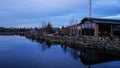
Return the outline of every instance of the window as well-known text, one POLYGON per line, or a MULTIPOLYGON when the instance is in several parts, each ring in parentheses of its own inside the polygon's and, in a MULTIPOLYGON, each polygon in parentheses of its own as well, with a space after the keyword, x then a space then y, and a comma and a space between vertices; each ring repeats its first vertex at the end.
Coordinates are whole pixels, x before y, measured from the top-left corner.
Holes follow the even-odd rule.
POLYGON ((87 21, 86 22, 82 24, 82 28, 94 28, 94 23, 89 23, 91 22, 87 21))

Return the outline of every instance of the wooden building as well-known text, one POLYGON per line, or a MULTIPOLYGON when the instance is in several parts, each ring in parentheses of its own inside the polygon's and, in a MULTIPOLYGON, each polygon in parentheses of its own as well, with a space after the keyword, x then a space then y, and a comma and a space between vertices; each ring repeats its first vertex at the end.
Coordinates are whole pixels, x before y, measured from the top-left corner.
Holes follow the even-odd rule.
POLYGON ((70 34, 70 30, 68 28, 64 27, 63 27, 59 30, 59 34, 62 35, 69 35, 70 34))
POLYGON ((120 20, 106 19, 97 18, 93 18, 89 19, 90 18, 86 18, 82 19, 80 24, 81 30, 81 35, 86 35, 99 36, 120 36, 120 20))

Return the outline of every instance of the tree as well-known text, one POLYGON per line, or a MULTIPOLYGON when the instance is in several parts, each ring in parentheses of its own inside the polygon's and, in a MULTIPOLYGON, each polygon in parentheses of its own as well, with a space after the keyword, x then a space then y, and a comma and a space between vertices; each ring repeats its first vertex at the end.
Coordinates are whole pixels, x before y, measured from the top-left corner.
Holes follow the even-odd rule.
POLYGON ((34 28, 36 32, 38 29, 37 27, 34 28))
POLYGON ((46 32, 51 34, 52 33, 54 32, 52 26, 50 22, 49 22, 45 28, 46 32))
POLYGON ((41 24, 43 30, 47 25, 46 22, 42 21, 41 24))
POLYGON ((64 26, 62 26, 62 29, 64 29, 64 26))
POLYGON ((43 34, 46 32, 46 26, 47 26, 46 22, 42 21, 41 24, 41 30, 43 34))
POLYGON ((71 34, 73 34, 73 35, 77 33, 77 21, 78 23, 77 18, 72 18, 72 20, 71 18, 69 22, 70 24, 70 28, 69 29, 71 34))

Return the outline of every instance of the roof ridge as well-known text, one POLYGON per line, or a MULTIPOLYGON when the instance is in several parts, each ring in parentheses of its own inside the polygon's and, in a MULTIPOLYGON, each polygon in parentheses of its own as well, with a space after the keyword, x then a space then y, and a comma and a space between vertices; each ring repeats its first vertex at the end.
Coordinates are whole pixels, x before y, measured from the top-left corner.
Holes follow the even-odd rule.
MULTIPOLYGON (((91 17, 91 19, 103 20, 115 21, 120 21, 120 20, 116 19, 111 19, 103 18, 99 18, 91 17)), ((84 18, 88 18, 90 17, 86 17, 84 18)))

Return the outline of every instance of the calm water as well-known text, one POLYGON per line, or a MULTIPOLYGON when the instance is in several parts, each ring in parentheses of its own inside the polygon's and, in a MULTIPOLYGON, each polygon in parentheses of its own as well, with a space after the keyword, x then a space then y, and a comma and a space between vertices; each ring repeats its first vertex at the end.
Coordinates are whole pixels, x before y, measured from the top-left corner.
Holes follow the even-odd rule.
POLYGON ((92 51, 84 52, 77 51, 71 48, 53 44, 51 45, 49 45, 45 43, 40 43, 33 41, 24 37, 16 36, 0 36, 0 68, 120 68, 120 60, 119 62, 120 57, 118 58, 116 58, 116 56, 112 59, 105 56, 101 57, 100 55, 96 55, 100 58, 96 58, 96 56, 92 51), (102 58, 105 62, 101 62, 102 58), (88 61, 92 59, 95 61, 88 61), (92 62, 91 63, 91 64, 88 63, 92 62), (93 54, 91 54, 92 52, 93 54), (89 60, 86 60, 87 59, 89 60), (101 61, 98 61, 99 60, 101 61))

